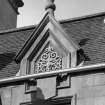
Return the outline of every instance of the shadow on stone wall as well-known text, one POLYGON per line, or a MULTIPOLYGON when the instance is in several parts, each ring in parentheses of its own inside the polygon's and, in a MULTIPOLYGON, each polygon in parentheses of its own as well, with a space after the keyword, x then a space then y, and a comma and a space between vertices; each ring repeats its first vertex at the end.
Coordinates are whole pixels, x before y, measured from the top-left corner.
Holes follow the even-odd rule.
POLYGON ((50 101, 48 100, 45 100, 44 96, 41 89, 39 88, 37 88, 37 91, 32 93, 31 92, 31 97, 32 101, 31 99, 32 104, 29 105, 52 105, 54 104, 50 101))
POLYGON ((0 105, 2 105, 1 96, 0 98, 0 105))
POLYGON ((31 102, 33 102, 40 99, 40 100, 44 100, 45 99, 41 89, 39 88, 37 88, 37 91, 31 93, 31 102))

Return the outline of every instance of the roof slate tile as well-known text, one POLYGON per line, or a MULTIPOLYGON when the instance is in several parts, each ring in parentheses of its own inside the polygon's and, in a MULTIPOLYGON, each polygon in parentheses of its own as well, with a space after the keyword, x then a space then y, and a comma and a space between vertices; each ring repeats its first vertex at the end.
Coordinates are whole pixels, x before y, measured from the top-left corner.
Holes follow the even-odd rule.
MULTIPOLYGON (((93 17, 95 16, 92 17, 80 19, 81 18, 77 19, 68 21, 61 22, 61 24, 62 26, 69 36, 73 38, 80 46, 84 51, 85 54, 89 59, 86 60, 84 64, 85 65, 100 63, 101 63, 105 62, 105 26, 104 20, 105 16, 103 15, 96 15, 98 16, 93 17), (81 43, 83 44, 80 44, 81 43)), ((29 38, 35 27, 36 26, 32 26, 27 28, 16 29, 8 31, 0 32, 0 78, 4 78, 12 76, 15 76, 19 69, 19 64, 17 64, 14 62, 14 58, 16 55, 21 49, 24 45, 26 41, 29 38)))

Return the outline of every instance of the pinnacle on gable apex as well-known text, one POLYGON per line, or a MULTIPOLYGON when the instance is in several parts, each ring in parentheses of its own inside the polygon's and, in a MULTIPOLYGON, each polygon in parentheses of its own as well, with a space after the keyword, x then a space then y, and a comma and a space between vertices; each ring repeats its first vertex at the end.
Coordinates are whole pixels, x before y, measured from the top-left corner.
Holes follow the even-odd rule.
POLYGON ((15 5, 18 7, 22 7, 24 4, 25 3, 21 0, 15 0, 15 5))
POLYGON ((55 12, 56 7, 54 3, 55 0, 45 0, 46 2, 45 10, 49 13, 49 14, 54 15, 54 10, 55 12))

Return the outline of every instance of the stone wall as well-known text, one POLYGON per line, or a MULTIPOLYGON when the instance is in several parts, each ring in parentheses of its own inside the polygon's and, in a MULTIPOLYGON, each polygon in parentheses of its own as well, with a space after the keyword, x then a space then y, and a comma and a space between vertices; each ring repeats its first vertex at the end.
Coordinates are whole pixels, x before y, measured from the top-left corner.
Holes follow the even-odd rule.
MULTIPOLYGON (((51 99, 54 99, 64 97, 64 98, 67 97, 72 97, 71 104, 74 105, 97 105, 99 104, 104 105, 105 103, 105 74, 103 73, 94 73, 90 74, 86 74, 80 75, 81 74, 74 76, 70 76, 71 80, 70 81, 70 87, 66 88, 58 89, 56 89, 56 96, 55 96, 51 99)), ((5 97, 5 101, 3 101, 3 102, 7 103, 2 105, 9 105, 10 99, 8 97, 10 96, 11 98, 11 105, 20 105, 20 103, 25 103, 30 102, 36 100, 39 96, 40 98, 42 94, 38 94, 37 91, 34 91, 30 93, 26 93, 25 89, 25 85, 23 84, 24 85, 20 85, 12 87, 6 88, 1 91, 4 91, 1 96, 3 96, 2 99, 5 97), (10 91, 11 89, 11 93, 10 91), (10 92, 10 95, 9 94, 10 92), (5 95, 6 94, 8 95, 5 95)), ((44 85, 46 83, 43 83, 43 87, 44 85)), ((52 86, 49 87, 52 88, 52 86)))
POLYGON ((17 13, 16 12, 12 7, 8 1, 9 0, 0 0, 0 30, 11 29, 12 28, 16 28, 17 20, 17 13))

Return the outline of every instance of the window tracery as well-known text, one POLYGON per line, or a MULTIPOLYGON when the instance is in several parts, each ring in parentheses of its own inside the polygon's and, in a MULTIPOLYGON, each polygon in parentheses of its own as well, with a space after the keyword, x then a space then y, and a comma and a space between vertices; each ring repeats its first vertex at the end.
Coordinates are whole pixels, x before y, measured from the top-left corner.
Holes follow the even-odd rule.
POLYGON ((62 69, 62 57, 59 56, 57 52, 56 52, 52 46, 48 46, 43 52, 39 59, 35 62, 34 69, 34 73, 40 73, 44 72, 53 71, 57 70, 62 69))

